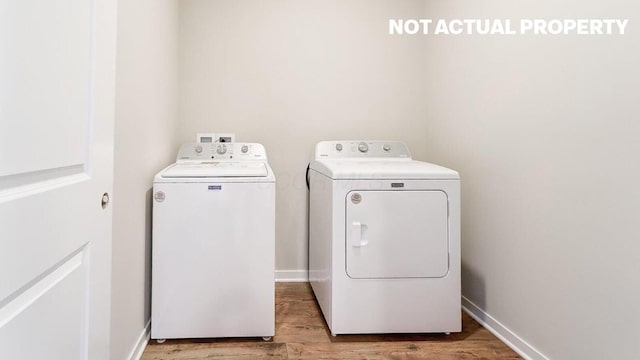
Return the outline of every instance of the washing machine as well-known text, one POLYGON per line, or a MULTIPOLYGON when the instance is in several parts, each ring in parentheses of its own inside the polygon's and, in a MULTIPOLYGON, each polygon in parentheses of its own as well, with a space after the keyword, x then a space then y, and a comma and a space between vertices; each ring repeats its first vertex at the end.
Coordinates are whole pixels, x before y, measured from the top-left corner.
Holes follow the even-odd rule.
POLYGON ((275 240, 275 176, 268 163, 265 148, 258 143, 188 143, 181 147, 176 162, 159 172, 154 178, 153 189, 151 339, 235 337, 270 337, 274 335, 275 298, 274 287, 275 240))
POLYGON ((397 333, 448 333, 461 331, 460 212, 460 180, 457 172, 434 164, 413 160, 407 147, 402 142, 386 141, 324 141, 316 144, 315 159, 309 165, 307 177, 310 189, 309 228, 309 279, 318 303, 332 334, 397 333))

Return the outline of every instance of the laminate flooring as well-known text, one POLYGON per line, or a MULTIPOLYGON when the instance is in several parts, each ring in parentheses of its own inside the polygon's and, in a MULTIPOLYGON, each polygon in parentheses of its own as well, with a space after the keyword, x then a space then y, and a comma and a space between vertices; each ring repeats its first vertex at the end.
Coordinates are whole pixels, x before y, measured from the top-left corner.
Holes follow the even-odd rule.
POLYGON ((388 359, 521 359, 517 354, 465 313, 462 314, 463 331, 447 336, 443 334, 343 335, 332 337, 313 295, 310 285, 306 283, 276 283, 276 314, 275 335, 271 341, 265 341, 260 338, 249 338, 169 340, 161 344, 151 341, 143 353, 142 360, 156 360, 243 359, 367 359, 371 360, 388 359))

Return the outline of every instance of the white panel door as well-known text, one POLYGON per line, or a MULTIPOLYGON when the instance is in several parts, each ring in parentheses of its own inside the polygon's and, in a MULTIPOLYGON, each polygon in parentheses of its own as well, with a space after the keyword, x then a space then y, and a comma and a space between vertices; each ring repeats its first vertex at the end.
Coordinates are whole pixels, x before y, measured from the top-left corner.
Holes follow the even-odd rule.
POLYGON ((447 274, 449 266, 448 231, 448 201, 446 193, 442 191, 352 191, 347 194, 346 203, 346 270, 349 277, 362 279, 371 278, 417 278, 442 277, 447 274))
POLYGON ((109 359, 111 228, 111 205, 102 206, 103 192, 111 193, 113 178, 113 122, 114 108, 116 3, 108 0, 0 0, 0 359, 109 359))

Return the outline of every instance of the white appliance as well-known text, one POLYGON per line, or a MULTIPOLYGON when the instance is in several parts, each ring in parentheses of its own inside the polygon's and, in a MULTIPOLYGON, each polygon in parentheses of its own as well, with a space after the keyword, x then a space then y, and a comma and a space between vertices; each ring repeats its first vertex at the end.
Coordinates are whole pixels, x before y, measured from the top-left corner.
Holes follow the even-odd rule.
POLYGON ((362 333, 388 333, 461 332, 460 214, 460 183, 458 172, 433 164, 412 160, 408 149, 403 143, 388 141, 325 141, 317 144, 314 161, 309 165, 308 180, 310 185, 309 250, 309 277, 315 295, 332 335, 362 333))
POLYGON ((274 301, 275 225, 275 177, 268 163, 264 146, 256 143, 188 143, 180 149, 176 163, 159 172, 154 178, 153 193, 152 297, 151 322, 151 338, 161 340, 173 338, 245 337, 261 336, 267 338, 274 335, 275 306, 274 301))
POLYGON ((196 137, 196 142, 201 143, 226 143, 235 142, 235 134, 231 133, 198 133, 196 137))

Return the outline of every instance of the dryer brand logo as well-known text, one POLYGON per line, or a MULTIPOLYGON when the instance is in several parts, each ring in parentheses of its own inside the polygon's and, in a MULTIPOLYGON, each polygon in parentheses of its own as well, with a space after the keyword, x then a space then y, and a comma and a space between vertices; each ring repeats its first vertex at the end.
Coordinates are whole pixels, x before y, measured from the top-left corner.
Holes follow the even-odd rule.
POLYGON ((220 185, 208 185, 208 190, 212 191, 215 190, 221 190, 222 188, 222 186, 220 185))

